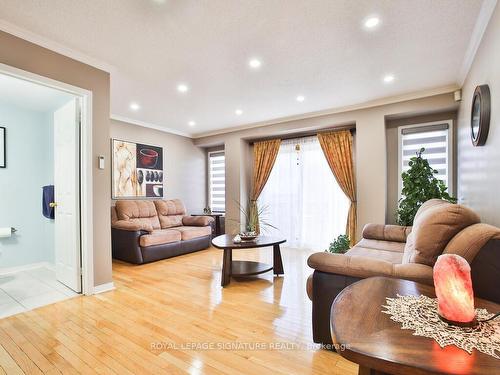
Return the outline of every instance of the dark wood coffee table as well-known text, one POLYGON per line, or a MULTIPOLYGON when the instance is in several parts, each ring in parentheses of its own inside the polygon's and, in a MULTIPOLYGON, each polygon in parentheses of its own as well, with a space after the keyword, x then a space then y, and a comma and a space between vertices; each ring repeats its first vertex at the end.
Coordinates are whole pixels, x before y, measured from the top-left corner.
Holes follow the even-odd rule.
MULTIPOLYGON (((331 310, 331 329, 333 342, 337 345, 348 345, 345 350, 337 350, 340 355, 360 365, 359 374, 368 375, 391 374, 398 375, 449 374, 465 374, 470 375, 499 373, 500 361, 493 357, 474 350, 471 355, 455 346, 441 348, 433 339, 414 335, 412 330, 402 330, 400 324, 391 320, 389 315, 382 313, 382 305, 386 305, 386 297, 394 297, 398 295, 424 295, 435 298, 434 287, 404 280, 379 277, 374 277, 357 282, 347 287, 336 297, 331 310)), ((500 312, 499 304, 476 298, 475 307, 485 308, 490 312, 500 312)))
POLYGON ((280 249, 280 244, 287 242, 283 238, 260 236, 254 241, 249 242, 233 243, 233 236, 229 235, 222 235, 212 239, 212 245, 217 248, 224 250, 222 271, 221 284, 223 287, 229 284, 231 276, 241 277, 244 276, 252 276, 274 270, 274 275, 280 275, 284 273, 280 249), (249 249, 273 246, 273 266, 267 264, 251 261, 232 261, 232 249, 249 249))

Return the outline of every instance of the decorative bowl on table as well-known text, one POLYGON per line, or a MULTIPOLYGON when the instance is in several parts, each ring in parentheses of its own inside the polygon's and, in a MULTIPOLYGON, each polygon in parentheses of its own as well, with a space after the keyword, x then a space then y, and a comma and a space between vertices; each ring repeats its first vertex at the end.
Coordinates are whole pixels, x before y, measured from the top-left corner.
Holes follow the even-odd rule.
POLYGON ((243 232, 239 234, 241 241, 248 242, 250 242, 255 241, 258 236, 258 234, 257 233, 253 231, 254 232, 243 232))

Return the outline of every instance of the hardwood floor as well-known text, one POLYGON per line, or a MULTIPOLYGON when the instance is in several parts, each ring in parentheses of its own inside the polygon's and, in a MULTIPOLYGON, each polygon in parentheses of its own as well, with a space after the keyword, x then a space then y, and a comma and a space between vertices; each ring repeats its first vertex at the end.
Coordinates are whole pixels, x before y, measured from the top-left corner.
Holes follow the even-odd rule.
MULTIPOLYGON (((72 374, 76 373, 125 374, 281 374, 357 374, 358 367, 335 353, 319 349, 311 343, 311 304, 305 293, 305 281, 310 272, 306 264, 308 253, 300 250, 283 248, 282 252, 285 271, 285 277, 274 278, 270 272, 254 279, 234 280, 224 290, 220 286, 222 251, 211 249, 142 266, 134 266, 117 262, 113 264, 113 274, 116 290, 91 297, 78 297, 0 320, 0 373, 15 374, 72 374)), ((247 259, 272 262, 272 248, 247 251, 235 251, 234 259, 247 259)))

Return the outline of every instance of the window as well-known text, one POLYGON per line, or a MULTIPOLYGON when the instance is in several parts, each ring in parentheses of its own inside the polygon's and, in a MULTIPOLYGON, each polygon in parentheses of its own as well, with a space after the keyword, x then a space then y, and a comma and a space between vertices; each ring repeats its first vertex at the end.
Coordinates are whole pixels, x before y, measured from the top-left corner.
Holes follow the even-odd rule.
POLYGON ((337 183, 326 159, 316 136, 282 141, 277 158, 267 182, 259 198, 259 205, 267 208, 264 215, 266 220, 277 228, 277 232, 273 229, 265 228, 271 234, 279 234, 287 239, 286 247, 291 247, 312 249, 319 251, 326 249, 331 241, 339 235, 345 233, 347 219, 350 202, 337 183))
POLYGON ((209 205, 213 213, 214 212, 225 212, 225 156, 224 151, 217 151, 213 152, 209 152, 208 155, 209 191, 209 205))
POLYGON ((453 175, 452 138, 452 120, 447 121, 406 126, 400 127, 399 138, 399 191, 401 194, 402 184, 401 173, 409 169, 408 164, 410 160, 421 148, 425 149, 423 155, 428 161, 431 167, 438 171, 435 176, 446 184, 449 192, 452 192, 453 175))

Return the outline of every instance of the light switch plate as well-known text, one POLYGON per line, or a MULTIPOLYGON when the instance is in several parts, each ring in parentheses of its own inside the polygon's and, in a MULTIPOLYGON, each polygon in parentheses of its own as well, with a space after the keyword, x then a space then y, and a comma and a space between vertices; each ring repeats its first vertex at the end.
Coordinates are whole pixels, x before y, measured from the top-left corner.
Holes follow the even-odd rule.
POLYGON ((98 156, 98 168, 102 170, 106 169, 105 168, 105 160, 104 156, 98 156))

